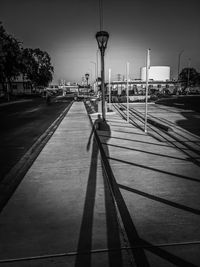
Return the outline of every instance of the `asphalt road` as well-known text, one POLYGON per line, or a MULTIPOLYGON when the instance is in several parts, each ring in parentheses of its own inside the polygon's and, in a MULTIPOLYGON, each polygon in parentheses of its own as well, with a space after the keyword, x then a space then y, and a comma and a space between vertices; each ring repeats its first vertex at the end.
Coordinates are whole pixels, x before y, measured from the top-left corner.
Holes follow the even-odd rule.
POLYGON ((70 101, 62 100, 64 101, 54 102, 50 105, 46 105, 45 99, 40 98, 33 98, 28 101, 24 102, 16 103, 4 106, 0 106, 0 161, 0 182, 3 178, 9 171, 26 152, 33 144, 44 132, 70 103, 70 101))

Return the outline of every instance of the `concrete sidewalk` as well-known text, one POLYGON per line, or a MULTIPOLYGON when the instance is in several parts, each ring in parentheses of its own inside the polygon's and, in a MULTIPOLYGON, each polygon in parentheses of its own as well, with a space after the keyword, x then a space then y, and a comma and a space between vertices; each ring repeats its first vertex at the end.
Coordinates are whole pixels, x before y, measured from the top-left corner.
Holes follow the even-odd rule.
POLYGON ((75 102, 72 106, 67 115, 63 120, 26 175, 0 216, 1 225, 0 230, 0 266, 74 266, 115 266, 129 266, 129 259, 126 252, 120 250, 124 245, 123 239, 116 218, 116 213, 108 187, 102 173, 101 161, 98 156, 98 147, 91 137, 90 143, 88 143, 92 128, 85 108, 83 102, 75 102), (88 253, 84 255, 79 254, 84 251, 88 253), (15 259, 6 262, 5 259, 15 259))
MULTIPOLYGON (((124 199, 133 223, 132 228, 137 230, 137 238, 141 239, 142 246, 147 247, 144 251, 147 256, 146 262, 142 266, 164 267, 173 266, 200 266, 200 192, 200 168, 184 153, 171 144, 159 141, 155 138, 130 124, 129 124, 117 114, 107 113, 107 122, 110 127, 110 134, 102 132, 98 133, 102 144, 108 152, 108 157, 111 168, 123 198, 124 199)), ((192 135, 192 141, 196 146, 199 151, 200 137, 192 135)), ((94 122, 96 115, 91 115, 94 122)), ((199 162, 199 154, 195 157, 199 162)), ((185 130, 183 135, 187 136, 185 130)), ((125 224, 129 222, 124 219, 125 224)), ((191 134, 187 134, 191 139, 191 134)), ((141 266, 139 262, 137 266, 141 266)))
MULTIPOLYGON (((0 266, 62 266, 134 266, 141 267, 200 266, 200 252, 200 168, 196 165, 179 150, 165 142, 160 142, 122 119, 118 114, 114 113, 107 114, 107 121, 111 131, 98 131, 98 135, 120 191, 114 204, 110 191, 108 183, 103 172, 97 144, 89 139, 91 132, 91 125, 83 103, 75 102, 68 113, 59 126, 26 175, 11 199, 0 215, 0 259, 16 259, 10 262, 0 261, 0 266)), ((97 114, 92 114, 91 118, 93 122, 97 119, 97 114)))

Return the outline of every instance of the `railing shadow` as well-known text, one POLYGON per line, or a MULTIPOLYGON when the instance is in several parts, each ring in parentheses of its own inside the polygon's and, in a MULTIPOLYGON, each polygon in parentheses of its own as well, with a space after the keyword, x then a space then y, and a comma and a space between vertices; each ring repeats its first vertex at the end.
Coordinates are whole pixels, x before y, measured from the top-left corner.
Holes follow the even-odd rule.
MULTIPOLYGON (((107 158, 104 158, 104 165, 108 176, 108 180, 113 192, 114 196, 125 230, 128 239, 131 246, 131 250, 134 258, 135 263, 137 267, 145 267, 150 266, 148 259, 146 255, 145 250, 147 250, 156 255, 177 266, 181 267, 185 266, 190 267, 197 267, 197 266, 161 248, 150 243, 145 240, 140 238, 131 216, 119 188, 107 158)), ((104 155, 104 151, 100 146, 101 154, 104 155)), ((97 141, 100 142, 100 140, 97 141)))
MULTIPOLYGON (((84 266, 91 267, 92 234, 93 218, 96 189, 96 180, 97 164, 99 149, 101 154, 103 165, 106 172, 106 176, 103 176, 105 188, 105 205, 106 211, 107 233, 107 239, 109 258, 109 266, 117 266, 122 267, 122 257, 120 247, 120 238, 117 220, 117 212, 113 202, 115 198, 115 201, 130 245, 130 249, 134 258, 135 265, 138 267, 149 267, 150 265, 149 261, 145 252, 146 250, 175 265, 180 267, 187 266, 195 267, 195 265, 159 247, 152 244, 145 240, 140 238, 131 216, 119 188, 114 176, 108 160, 109 156, 108 146, 105 144, 103 148, 99 138, 96 133, 96 141, 94 138, 93 141, 91 159, 85 202, 78 244, 78 254, 75 265, 77 267, 84 266), (113 252, 113 248, 119 248, 114 254, 113 252), (111 196, 110 189, 113 191, 111 196), (113 200, 112 194, 114 198, 113 200)), ((106 133, 107 136, 106 144, 109 139, 110 135, 106 133)))
MULTIPOLYGON (((153 152, 143 150, 139 149, 138 149, 127 147, 117 145, 109 144, 108 144, 106 145, 115 147, 129 150, 143 153, 152 155, 160 157, 164 157, 168 158, 175 159, 183 161, 187 161, 190 159, 186 159, 178 157, 170 156, 166 154, 155 153, 153 152)), ((104 144, 103 142, 102 144, 104 144)))
POLYGON ((198 113, 196 113, 192 114, 187 112, 181 112, 181 116, 182 115, 187 119, 185 120, 180 120, 176 122, 178 126, 179 126, 191 133, 196 135, 199 136, 200 136, 200 128, 196 126, 200 125, 200 117, 199 119, 200 114, 198 113), (190 126, 193 125, 193 127, 190 126), (198 118, 197 115, 197 114, 198 114, 198 118))
MULTIPOLYGON (((172 146, 160 143, 155 143, 138 140, 125 138, 120 137, 112 136, 112 139, 117 139, 125 141, 129 141, 134 143, 134 142, 138 143, 142 143, 145 144, 159 146, 170 147, 172 146)), ((99 134, 100 137, 104 137, 106 135, 99 134)))
POLYGON ((91 256, 90 252, 92 248, 92 233, 94 205, 95 205, 96 185, 96 177, 98 154, 98 147, 94 140, 93 144, 92 149, 90 168, 87 185, 86 192, 82 221, 80 231, 77 252, 78 250, 78 257, 77 255, 75 266, 78 267, 82 266, 86 266, 90 267, 91 265, 91 256))
POLYGON ((157 172, 165 174, 179 178, 192 181, 200 183, 200 179, 197 179, 192 177, 186 176, 179 174, 166 171, 154 168, 155 167, 151 167, 144 165, 135 163, 123 160, 115 158, 109 157, 110 160, 112 160, 120 162, 126 164, 131 165, 142 168, 157 172))
POLYGON ((168 205, 176 208, 179 209, 189 212, 194 213, 192 214, 200 215, 200 210, 189 207, 172 201, 153 195, 147 193, 133 188, 131 188, 121 184, 118 184, 119 188, 123 189, 136 194, 143 196, 143 197, 148 198, 155 201, 168 205))

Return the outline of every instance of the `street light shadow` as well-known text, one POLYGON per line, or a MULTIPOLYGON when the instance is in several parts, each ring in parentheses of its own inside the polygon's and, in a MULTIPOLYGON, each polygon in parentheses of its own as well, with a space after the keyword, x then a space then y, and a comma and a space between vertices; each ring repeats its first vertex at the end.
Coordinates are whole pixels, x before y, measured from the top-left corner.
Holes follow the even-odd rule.
MULTIPOLYGON (((106 133, 105 143, 107 143, 110 138, 110 128, 108 124, 99 115, 95 121, 90 134, 86 148, 88 152, 91 147, 92 151, 91 155, 90 166, 85 199, 83 214, 79 237, 78 246, 78 254, 76 260, 75 267, 85 266, 90 267, 92 260, 92 252, 93 227, 94 213, 95 199, 97 187, 97 172, 98 162, 99 148, 96 140, 94 134, 95 131, 105 131, 106 133), (92 141, 92 148, 91 146, 92 141)), ((115 205, 113 205, 113 200, 110 191, 108 183, 103 170, 102 169, 103 177, 104 191, 105 207, 107 242, 108 252, 104 252, 108 254, 109 266, 114 267, 122 267, 122 257, 121 250, 120 233, 115 205)), ((109 158, 109 152, 107 146, 104 146, 105 155, 109 158)))

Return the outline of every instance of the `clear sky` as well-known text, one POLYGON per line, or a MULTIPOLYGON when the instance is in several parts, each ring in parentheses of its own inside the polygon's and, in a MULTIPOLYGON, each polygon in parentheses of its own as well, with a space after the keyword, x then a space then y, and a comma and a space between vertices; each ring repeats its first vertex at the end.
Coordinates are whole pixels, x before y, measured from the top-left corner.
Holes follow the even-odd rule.
MULTIPOLYGON (((177 78, 178 56, 181 50, 184 50, 181 59, 181 68, 187 67, 189 58, 191 58, 191 67, 196 68, 200 73, 200 0, 103 0, 103 29, 109 32, 110 36, 105 57, 105 63, 106 77, 108 77, 108 68, 112 69, 112 79, 116 79, 117 73, 125 74, 126 70, 126 62, 130 62, 130 74, 131 78, 140 78, 140 67, 145 66, 146 49, 151 48, 151 65, 156 65, 171 66, 171 78, 177 78)), ((96 32, 99 31, 99 0, 0 0, 0 18, 6 30, 16 38, 23 42, 23 47, 38 48, 46 51, 50 54, 54 68, 54 84, 61 78, 70 81, 75 81, 80 82, 85 73, 89 72, 94 79, 94 64, 89 62, 96 60, 97 43, 95 37, 96 32)))

